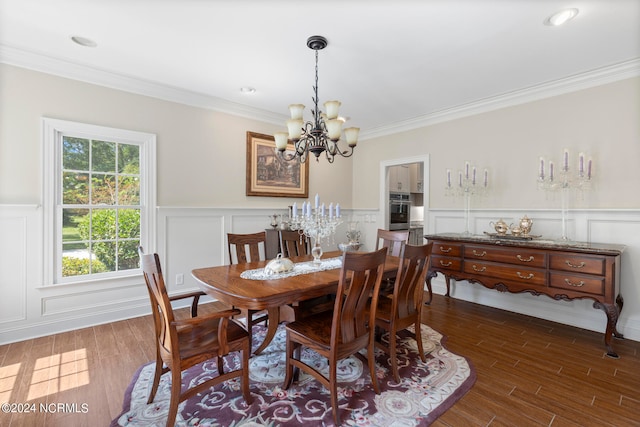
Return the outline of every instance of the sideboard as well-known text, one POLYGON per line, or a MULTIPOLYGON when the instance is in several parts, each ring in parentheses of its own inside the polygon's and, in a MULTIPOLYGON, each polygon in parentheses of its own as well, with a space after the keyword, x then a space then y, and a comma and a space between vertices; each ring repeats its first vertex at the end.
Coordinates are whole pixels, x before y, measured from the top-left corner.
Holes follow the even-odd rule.
POLYGON ((593 307, 604 310, 607 320, 604 339, 608 357, 618 358, 611 344, 612 336, 623 338, 617 329, 617 322, 623 306, 623 299, 620 294, 620 259, 625 246, 621 245, 529 239, 515 239, 484 235, 448 234, 424 235, 428 241, 433 243, 431 261, 427 282, 430 303, 432 297, 431 280, 439 272, 446 278, 446 296, 450 296, 450 279, 470 281, 503 292, 520 293, 525 292, 537 295, 546 295, 557 300, 594 299, 593 307))

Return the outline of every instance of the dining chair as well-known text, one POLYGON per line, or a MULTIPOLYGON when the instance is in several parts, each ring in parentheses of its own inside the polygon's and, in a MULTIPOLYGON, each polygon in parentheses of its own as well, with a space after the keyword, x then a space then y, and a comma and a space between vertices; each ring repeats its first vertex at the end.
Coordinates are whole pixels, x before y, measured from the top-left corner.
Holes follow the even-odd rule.
MULTIPOLYGON (((265 260, 266 232, 261 232, 245 234, 227 233, 227 239, 230 262, 230 264, 241 264, 245 263, 265 260)), ((279 319, 278 308, 264 310, 243 310, 246 321, 246 325, 249 335, 250 348, 252 348, 253 342, 252 332, 253 326, 262 322, 266 322, 270 317, 275 318, 276 323, 279 319)), ((254 353, 259 354, 267 345, 258 347, 254 353)))
POLYGON ((359 351, 366 348, 371 381, 376 394, 380 393, 376 375, 374 333, 375 314, 378 298, 378 292, 383 274, 387 250, 384 248, 377 251, 364 253, 356 252, 344 252, 342 259, 342 263, 334 307, 333 311, 323 312, 302 318, 286 325, 286 373, 283 388, 288 389, 294 380, 294 367, 302 370, 314 377, 330 392, 334 422, 339 426, 337 383, 337 362, 354 354, 359 357, 364 357, 359 351), (302 346, 309 348, 328 359, 328 376, 325 376, 314 367, 306 364, 301 360, 302 346))
MULTIPOLYGON (((430 257, 433 243, 429 243, 421 246, 404 245, 400 255, 401 259, 399 265, 391 298, 379 298, 375 318, 375 324, 377 328, 381 328, 388 332, 388 346, 379 338, 375 340, 376 347, 380 348, 386 352, 390 357, 393 375, 396 382, 400 382, 397 357, 397 332, 406 328, 410 325, 414 325, 418 351, 422 361, 426 362, 421 335, 421 316, 422 310, 425 278, 429 268, 430 257)), ((378 338, 382 334, 375 334, 378 338)))
MULTIPOLYGON (((377 229, 376 250, 382 248, 388 248, 388 255, 399 257, 403 245, 408 242, 409 234, 409 230, 393 230, 377 229)), ((381 294, 386 296, 392 293, 395 279, 391 277, 384 280, 381 286, 381 294)))
POLYGON ((283 256, 288 258, 291 257, 306 255, 310 254, 310 247, 309 240, 306 236, 302 235, 296 230, 280 230, 280 245, 283 256))
MULTIPOLYGON (((185 299, 192 298, 190 309, 191 317, 198 317, 198 309, 199 301, 201 296, 206 296, 206 293, 203 291, 195 291, 174 295, 169 296, 169 301, 179 301, 185 299)), ((144 254, 144 250, 142 246, 138 246, 138 253, 140 257, 144 254)))
MULTIPOLYGON (((291 308, 281 307, 280 316, 280 320, 294 320, 312 314, 332 309, 334 303, 334 299, 333 295, 325 295, 302 301, 287 306, 291 308)), ((283 256, 288 258, 292 257, 308 255, 311 253, 311 249, 309 239, 295 230, 280 230, 280 245, 283 256)))
POLYGON ((161 376, 171 371, 171 395, 166 426, 173 426, 177 415, 179 403, 204 390, 234 378, 240 377, 242 393, 246 403, 250 404, 252 400, 249 387, 248 362, 250 355, 249 333, 232 319, 233 315, 239 314, 239 310, 230 309, 186 319, 176 319, 165 284, 158 254, 144 254, 140 247, 140 260, 151 303, 156 340, 156 360, 154 378, 147 403, 152 403, 157 391, 161 376), (218 375, 192 387, 187 386, 183 391, 181 376, 183 371, 195 365, 217 357, 218 375), (223 356, 236 351, 242 352, 240 369, 224 372, 223 356))
POLYGON ((388 249, 388 254, 394 256, 399 256, 403 244, 405 244, 408 242, 409 234, 409 230, 396 230, 394 231, 382 229, 378 229, 377 232, 376 246, 376 250, 384 247, 388 249))
POLYGON ((230 264, 239 264, 264 260, 266 240, 266 233, 264 231, 256 233, 244 234, 227 233, 227 241, 230 260, 230 264))

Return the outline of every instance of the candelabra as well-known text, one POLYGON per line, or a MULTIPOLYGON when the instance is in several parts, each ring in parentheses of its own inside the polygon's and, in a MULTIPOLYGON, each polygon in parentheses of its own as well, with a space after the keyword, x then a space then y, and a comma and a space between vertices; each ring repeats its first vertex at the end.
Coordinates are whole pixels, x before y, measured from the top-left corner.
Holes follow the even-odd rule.
POLYGON ((464 170, 459 170, 457 185, 452 182, 452 174, 450 169, 447 169, 447 175, 446 194, 450 196, 464 197, 465 209, 465 230, 464 234, 470 235, 470 212, 471 196, 477 196, 484 195, 488 187, 488 170, 484 168, 482 180, 478 178, 478 169, 467 161, 465 163, 464 170))
POLYGON ((303 202, 302 211, 299 215, 298 212, 297 203, 294 203, 292 209, 292 216, 290 220, 290 227, 294 230, 298 230, 302 238, 305 237, 312 239, 312 248, 311 252, 314 259, 314 264, 320 264, 320 259, 323 253, 320 240, 334 234, 338 225, 342 223, 339 204, 336 204, 334 209, 333 203, 329 203, 328 210, 323 202, 320 206, 319 197, 316 193, 315 200, 315 208, 312 208, 310 202, 303 202))
POLYGON ((555 170, 553 161, 548 161, 548 174, 545 165, 545 160, 542 156, 540 159, 540 167, 537 180, 539 189, 554 192, 559 191, 561 196, 561 210, 562 240, 568 240, 566 223, 567 221, 569 192, 571 189, 581 191, 589 189, 592 176, 592 159, 586 160, 584 153, 579 153, 577 171, 573 171, 569 165, 569 153, 566 148, 563 153, 562 165, 559 171, 555 170))

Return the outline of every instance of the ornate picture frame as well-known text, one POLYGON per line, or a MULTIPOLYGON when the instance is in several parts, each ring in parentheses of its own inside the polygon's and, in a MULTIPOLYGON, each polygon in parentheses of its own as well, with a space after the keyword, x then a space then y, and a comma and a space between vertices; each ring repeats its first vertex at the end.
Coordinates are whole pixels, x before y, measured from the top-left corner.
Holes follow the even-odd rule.
MULTIPOLYGON (((273 136, 248 131, 246 139, 246 196, 308 198, 308 185, 309 179, 308 162, 302 163, 296 160, 287 161, 278 155, 275 145, 275 141, 273 136)), ((293 144, 289 144, 286 152, 294 152, 293 144)))

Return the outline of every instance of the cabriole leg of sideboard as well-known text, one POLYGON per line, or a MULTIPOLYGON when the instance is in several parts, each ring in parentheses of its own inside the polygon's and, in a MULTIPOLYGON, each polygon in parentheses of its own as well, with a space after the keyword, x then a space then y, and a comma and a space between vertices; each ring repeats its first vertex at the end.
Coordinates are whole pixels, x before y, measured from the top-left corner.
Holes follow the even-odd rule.
POLYGON ((622 298, 619 295, 616 302, 620 305, 602 303, 598 301, 594 302, 593 307, 595 308, 602 309, 605 313, 607 317, 607 325, 605 333, 605 345, 607 349, 607 356, 613 358, 619 358, 619 356, 613 349, 611 343, 613 334, 615 333, 616 338, 623 338, 623 335, 617 331, 617 322, 619 317, 622 298))

